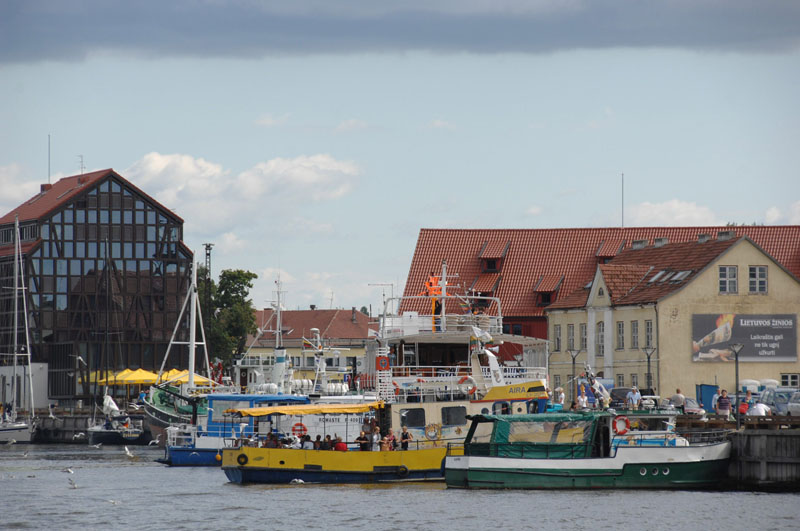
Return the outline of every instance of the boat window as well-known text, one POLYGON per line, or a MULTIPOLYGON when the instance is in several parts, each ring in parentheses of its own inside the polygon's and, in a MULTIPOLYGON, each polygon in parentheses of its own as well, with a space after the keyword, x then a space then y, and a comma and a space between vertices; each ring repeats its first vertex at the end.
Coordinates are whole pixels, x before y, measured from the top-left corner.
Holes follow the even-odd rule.
POLYGON ((425 427, 426 424, 425 419, 425 411, 421 408, 414 408, 412 409, 401 409, 400 414, 401 422, 401 426, 414 427, 425 427))
POLYGON ((443 407, 441 412, 442 416, 442 425, 466 425, 466 407, 462 406, 458 407, 443 407))
MULTIPOLYGON (((589 421, 567 421, 563 422, 508 422, 507 442, 564 443, 581 443, 587 441, 591 435, 593 422, 589 421)), ((497 429, 495 433, 495 442, 505 442, 501 440, 506 430, 497 429)))
POLYGON ((216 422, 222 422, 226 420, 230 422, 230 415, 226 416, 224 414, 225 411, 231 409, 243 409, 252 407, 251 403, 247 400, 243 401, 227 400, 214 400, 213 402, 211 414, 211 421, 216 422))
POLYGON ((493 414, 510 414, 510 407, 508 402, 495 402, 492 407, 493 414))

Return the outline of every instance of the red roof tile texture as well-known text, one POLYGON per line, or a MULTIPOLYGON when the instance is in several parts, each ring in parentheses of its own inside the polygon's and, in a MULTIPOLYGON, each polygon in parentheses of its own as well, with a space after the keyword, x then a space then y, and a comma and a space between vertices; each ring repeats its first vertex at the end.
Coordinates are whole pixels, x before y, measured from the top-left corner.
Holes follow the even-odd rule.
POLYGON ((483 273, 477 277, 475 282, 472 287, 473 291, 482 293, 493 292, 497 283, 500 279, 500 275, 497 273, 483 273))
POLYGON ((552 292, 557 290, 560 284, 564 277, 564 274, 558 274, 554 275, 543 275, 534 287, 534 291, 539 292, 552 292))
POLYGON ((499 259, 504 257, 510 242, 507 240, 495 240, 487 242, 480 256, 483 259, 499 259))
MULTIPOLYGON (((284 330, 283 339, 287 341, 312 338, 311 328, 318 328, 323 339, 364 340, 370 337, 369 330, 369 317, 357 310, 346 309, 327 309, 325 310, 289 310, 281 312, 282 328, 284 330)), ((274 330, 276 325, 275 313, 272 309, 256 310, 256 325, 267 330, 274 330)), ((261 346, 274 346, 274 334, 264 334, 259 342, 261 346)), ((249 336, 246 343, 249 347, 253 340, 253 336, 249 336)))
MULTIPOLYGON (((511 241, 499 273, 503 276, 494 295, 501 298, 504 316, 511 317, 543 316, 543 307, 537 307, 533 289, 543 275, 565 275, 555 300, 561 301, 592 280, 598 264, 606 258, 596 256, 599 250, 607 248, 604 242, 623 241, 626 250, 635 239, 653 241, 657 238, 667 238, 669 242, 695 242, 700 234, 710 234, 714 239, 719 232, 732 231, 738 236, 746 235, 793 274, 800 277, 800 226, 747 226, 725 227, 704 226, 700 227, 651 227, 550 229, 421 229, 406 283, 405 296, 415 295, 421 291, 429 271, 441 272, 442 259, 447 261, 448 276, 458 274, 449 283, 460 284, 463 293, 481 272, 480 253, 486 241, 511 241)), ((406 302, 400 310, 423 310, 411 302, 406 302)), ((448 287, 448 292, 459 291, 448 287)))

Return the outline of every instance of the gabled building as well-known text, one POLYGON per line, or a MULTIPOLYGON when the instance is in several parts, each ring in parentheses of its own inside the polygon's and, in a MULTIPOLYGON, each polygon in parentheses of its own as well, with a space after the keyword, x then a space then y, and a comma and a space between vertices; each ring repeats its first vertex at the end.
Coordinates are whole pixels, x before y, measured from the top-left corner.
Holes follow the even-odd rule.
MULTIPOLYGON (((420 294, 431 271, 440 274, 444 260, 448 266, 448 293, 478 294, 499 298, 503 320, 503 331, 509 334, 548 338, 546 307, 569 296, 592 281, 599 265, 608 263, 627 250, 670 243, 718 240, 746 236, 795 276, 800 278, 800 226, 745 226, 727 227, 700 226, 696 227, 652 227, 541 229, 421 229, 405 286, 404 297, 420 294)), ((407 300, 399 310, 430 313, 423 300, 407 300)), ((447 314, 463 311, 455 305, 446 309, 447 314)))
POLYGON ((613 379, 616 386, 652 387, 662 395, 670 396, 680 387, 686 395, 695 395, 695 384, 718 384, 732 391, 735 387, 733 344, 743 345, 739 354, 741 379, 782 378, 796 381, 800 370, 798 361, 797 316, 800 309, 800 280, 748 237, 713 239, 701 238, 694 242, 668 244, 664 242, 624 250, 608 263, 597 265, 592 281, 547 307, 551 345, 550 373, 553 385, 570 389, 573 375, 582 373, 585 361, 600 375, 613 379))
MULTIPOLYGON (((13 287, 14 221, 19 218, 33 362, 47 364, 47 396, 52 399, 88 398, 96 393, 97 371, 144 368, 149 370, 158 369, 168 345, 187 291, 193 253, 182 242, 183 220, 113 170, 109 169, 59 179, 55 184, 43 184, 39 193, 0 218, 0 344, 3 350, 11 343, 13 324, 13 287)), ((169 365, 186 368, 188 353, 175 353, 169 365)), ((19 335, 24 338, 23 304, 19 304, 19 335)), ((186 340, 187 329, 181 329, 180 339, 186 340)))

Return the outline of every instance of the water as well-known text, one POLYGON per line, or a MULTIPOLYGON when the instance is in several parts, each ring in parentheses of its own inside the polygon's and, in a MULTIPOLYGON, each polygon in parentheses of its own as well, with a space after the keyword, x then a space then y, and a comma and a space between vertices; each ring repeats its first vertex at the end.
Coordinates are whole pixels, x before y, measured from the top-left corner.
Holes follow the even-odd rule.
POLYGON ((154 462, 164 451, 153 448, 129 447, 136 457, 128 458, 121 447, 89 448, 85 445, 0 445, 0 529, 110 529, 131 528, 182 530, 215 529, 337 529, 378 531, 385 529, 456 529, 460 530, 541 529, 683 530, 688 529, 760 530, 797 529, 800 516, 800 494, 729 492, 613 491, 567 491, 547 492, 525 491, 459 491, 446 489, 443 484, 348 485, 242 486, 229 483, 219 468, 170 468, 154 462), (72 488, 68 479, 72 479, 78 488, 72 488), (73 474, 62 471, 69 466, 73 474))

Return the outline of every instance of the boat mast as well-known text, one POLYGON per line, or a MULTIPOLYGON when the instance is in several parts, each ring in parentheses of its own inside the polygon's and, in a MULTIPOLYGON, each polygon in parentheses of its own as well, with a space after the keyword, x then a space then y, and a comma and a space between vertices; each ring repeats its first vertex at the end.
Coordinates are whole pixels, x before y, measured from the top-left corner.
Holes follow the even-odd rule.
POLYGON ((15 248, 14 265, 13 269, 14 273, 13 304, 13 335, 12 344, 13 366, 13 375, 11 389, 11 395, 12 413, 15 418, 16 414, 17 374, 18 336, 18 307, 19 285, 19 262, 21 246, 19 241, 20 237, 18 214, 15 217, 15 248))
POLYGON ((189 344, 189 363, 188 386, 190 389, 194 388, 195 382, 194 377, 195 369, 196 337, 197 297, 197 266, 193 260, 192 267, 192 282, 190 290, 190 298, 191 296, 190 307, 189 344))
MULTIPOLYGON (((15 225, 17 236, 17 241, 16 250, 18 258, 19 278, 21 285, 20 290, 22 294, 23 320, 25 335, 25 349, 28 360, 28 366, 27 368, 30 399, 28 411, 28 416, 31 423, 31 429, 34 416, 34 397, 33 388, 32 365, 31 366, 32 356, 30 345, 27 306, 25 291, 25 279, 21 248, 21 244, 19 236, 18 219, 15 219, 15 225)), ((15 296, 15 303, 17 299, 15 296)))

